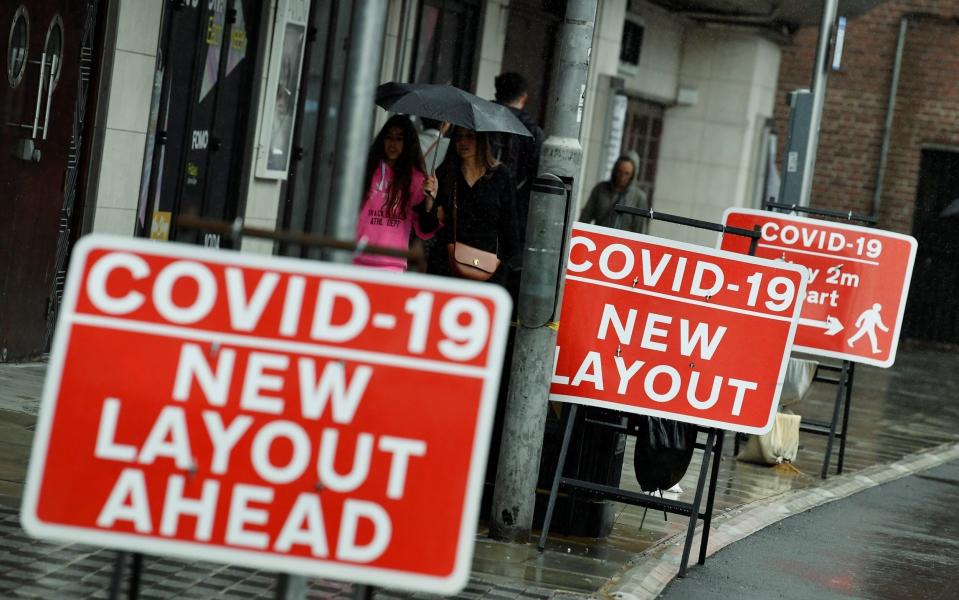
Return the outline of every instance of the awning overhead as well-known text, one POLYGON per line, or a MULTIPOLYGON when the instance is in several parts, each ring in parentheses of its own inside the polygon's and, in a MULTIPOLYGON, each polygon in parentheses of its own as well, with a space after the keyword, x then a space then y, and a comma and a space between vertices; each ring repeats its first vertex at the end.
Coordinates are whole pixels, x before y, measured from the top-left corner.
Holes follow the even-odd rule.
MULTIPOLYGON (((818 25, 820 18, 823 0, 650 0, 654 3, 670 11, 681 13, 688 17, 699 21, 767 27, 779 30, 785 27, 792 31, 801 26, 818 25)), ((887 0, 840 0, 838 15, 851 18, 863 14, 887 0)))

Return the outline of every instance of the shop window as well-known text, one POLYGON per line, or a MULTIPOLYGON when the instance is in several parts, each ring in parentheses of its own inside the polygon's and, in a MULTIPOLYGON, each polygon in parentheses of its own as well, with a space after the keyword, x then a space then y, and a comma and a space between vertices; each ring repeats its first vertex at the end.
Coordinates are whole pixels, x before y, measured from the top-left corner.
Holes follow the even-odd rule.
POLYGON ((640 168, 636 178, 637 185, 646 192, 652 203, 656 172, 658 164, 658 155, 662 133, 662 127, 664 108, 660 105, 630 97, 627 110, 626 123, 624 130, 623 152, 634 151, 640 156, 640 168))
POLYGON ((7 64, 8 80, 11 87, 15 87, 20 83, 26 67, 29 30, 29 23, 28 14, 24 6, 20 6, 15 13, 10 30, 7 55, 7 64))
POLYGON ((449 84, 465 89, 471 89, 473 76, 479 9, 478 2, 433 0, 425 0, 421 5, 415 49, 413 82, 449 84))

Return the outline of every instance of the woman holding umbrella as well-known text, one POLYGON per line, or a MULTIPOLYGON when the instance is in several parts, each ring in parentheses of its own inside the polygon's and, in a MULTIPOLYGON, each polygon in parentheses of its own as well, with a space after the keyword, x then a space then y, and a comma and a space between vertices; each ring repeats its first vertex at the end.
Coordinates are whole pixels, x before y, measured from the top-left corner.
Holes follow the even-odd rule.
MULTIPOLYGON (((408 117, 396 114, 388 120, 374 140, 369 152, 366 169, 365 186, 367 190, 357 222, 356 238, 366 243, 395 248, 408 248, 411 230, 423 240, 431 238, 439 226, 434 204, 437 188, 436 177, 426 177, 424 160, 415 128, 408 117)), ((405 271, 407 266, 405 258, 368 254, 358 254, 353 263, 395 271, 405 271)))
POLYGON ((489 131, 531 137, 529 130, 505 106, 499 105, 452 86, 447 85, 388 82, 377 87, 377 101, 378 106, 393 112, 413 115, 455 125, 452 144, 439 170, 438 216, 444 224, 436 236, 428 257, 428 269, 430 273, 505 284, 507 265, 511 257, 518 254, 519 236, 514 194, 508 171, 493 158, 488 138, 489 131))
POLYGON ((436 234, 436 239, 428 258, 428 272, 433 274, 465 277, 505 284, 507 263, 518 251, 518 233, 513 190, 508 171, 493 158, 487 134, 458 126, 453 131, 451 148, 438 171, 440 192, 437 198, 438 210, 445 226, 436 234), (464 269, 475 267, 472 274, 464 274, 464 269))

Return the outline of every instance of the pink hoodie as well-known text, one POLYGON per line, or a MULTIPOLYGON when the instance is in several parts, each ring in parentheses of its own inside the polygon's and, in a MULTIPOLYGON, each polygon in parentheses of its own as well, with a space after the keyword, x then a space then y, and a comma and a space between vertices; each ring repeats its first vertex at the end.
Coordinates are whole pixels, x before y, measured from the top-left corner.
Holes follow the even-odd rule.
MULTIPOLYGON (((414 208, 424 201, 423 185, 425 180, 425 175, 415 168, 412 173, 410 188, 410 205, 405 218, 390 218, 384 210, 393 176, 393 170, 382 160, 373 175, 370 187, 363 203, 357 222, 356 239, 374 245, 405 249, 409 247, 411 227, 416 231, 416 235, 422 239, 431 239, 436 231, 426 232, 421 230, 418 215, 414 208)), ((364 253, 357 256, 352 260, 355 264, 397 271, 406 271, 407 261, 403 258, 364 253)))

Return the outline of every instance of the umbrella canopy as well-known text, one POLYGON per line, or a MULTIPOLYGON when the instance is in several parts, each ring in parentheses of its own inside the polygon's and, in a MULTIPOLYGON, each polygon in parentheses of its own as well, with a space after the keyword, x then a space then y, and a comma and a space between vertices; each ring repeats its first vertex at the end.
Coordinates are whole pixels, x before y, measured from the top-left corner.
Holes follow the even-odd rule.
POLYGON ((377 87, 376 104, 389 111, 433 119, 481 132, 502 132, 531 137, 532 135, 519 119, 506 107, 484 99, 455 87, 447 85, 429 84, 417 84, 390 82, 377 87))
POLYGON ((940 214, 939 217, 948 217, 955 216, 959 215, 959 198, 955 198, 940 214))

